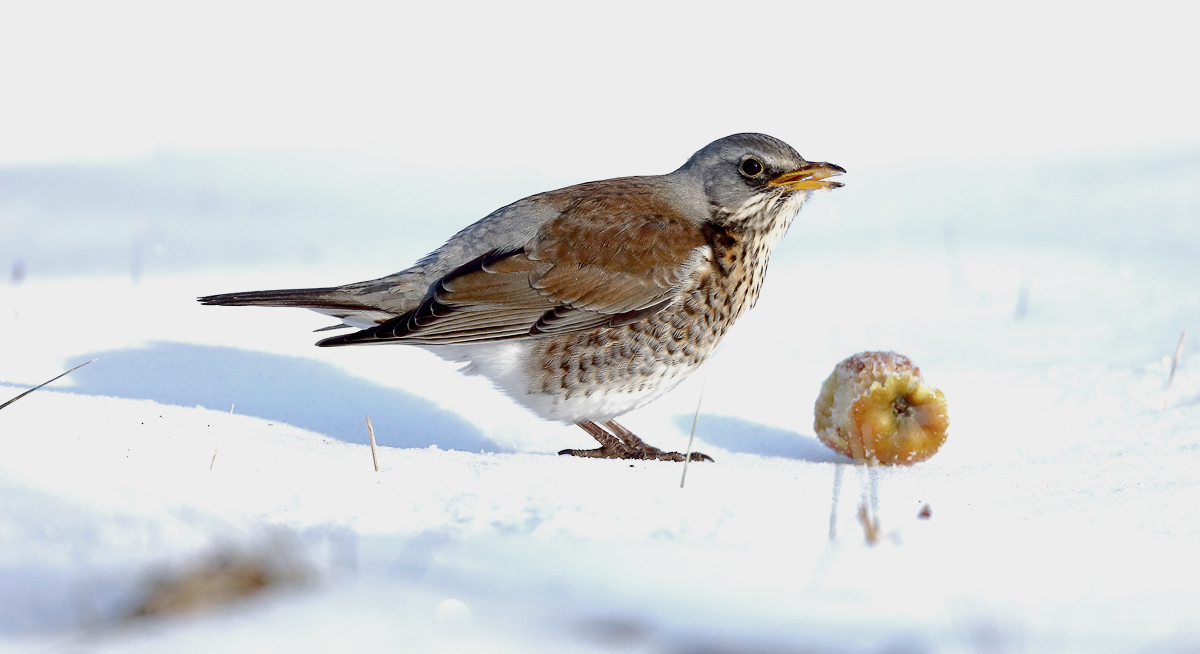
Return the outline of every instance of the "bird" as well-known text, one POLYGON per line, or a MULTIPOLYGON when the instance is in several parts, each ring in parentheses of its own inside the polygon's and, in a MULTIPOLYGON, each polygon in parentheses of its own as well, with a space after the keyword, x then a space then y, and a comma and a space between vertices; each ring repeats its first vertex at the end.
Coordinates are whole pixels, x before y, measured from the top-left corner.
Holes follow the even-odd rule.
MULTIPOLYGON (((543 419, 576 424, 597 441, 597 449, 564 449, 558 454, 601 458, 684 461, 685 455, 655 448, 616 422, 616 418, 664 395, 705 362, 733 323, 757 301, 772 252, 812 192, 843 186, 827 178, 847 172, 836 164, 808 161, 784 141, 764 134, 739 133, 716 140, 693 154, 679 169, 664 175, 626 177, 583 183, 530 196, 499 209, 458 232, 444 244, 405 270, 377 279, 331 287, 228 293, 197 298, 204 305, 301 307, 334 317, 341 323, 323 329, 353 328, 357 331, 319 340, 318 347, 405 343, 427 349, 445 359, 466 364, 461 372, 482 376, 521 405, 543 419)), ((705 454, 692 453, 691 460, 713 460, 705 454)))

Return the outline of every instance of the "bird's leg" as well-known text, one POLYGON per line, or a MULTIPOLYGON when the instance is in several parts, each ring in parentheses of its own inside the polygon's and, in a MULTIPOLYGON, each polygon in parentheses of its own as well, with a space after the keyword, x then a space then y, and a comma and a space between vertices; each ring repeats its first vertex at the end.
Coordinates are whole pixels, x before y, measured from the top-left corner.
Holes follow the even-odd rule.
MULTIPOLYGON (((684 461, 684 455, 678 452, 665 452, 648 444, 627 429, 613 421, 606 422, 603 427, 591 421, 582 421, 575 423, 595 438, 601 444, 600 448, 588 450, 566 449, 559 452, 559 454, 599 458, 684 461)), ((692 453, 691 461, 712 461, 712 458, 701 453, 692 453)))
MULTIPOLYGON (((614 420, 607 422, 603 425, 625 444, 632 449, 646 453, 644 458, 649 459, 680 461, 684 461, 685 455, 677 452, 665 452, 646 443, 640 438, 614 420)), ((705 454, 693 451, 690 456, 692 461, 714 461, 711 457, 705 454)))
POLYGON ((639 458, 638 453, 627 446, 620 440, 592 421, 582 421, 575 423, 599 442, 600 448, 587 450, 577 449, 565 449, 560 451, 558 455, 567 455, 598 458, 639 458))
POLYGON ((604 423, 604 426, 614 435, 631 448, 648 453, 663 453, 661 450, 646 443, 639 437, 613 420, 604 423))

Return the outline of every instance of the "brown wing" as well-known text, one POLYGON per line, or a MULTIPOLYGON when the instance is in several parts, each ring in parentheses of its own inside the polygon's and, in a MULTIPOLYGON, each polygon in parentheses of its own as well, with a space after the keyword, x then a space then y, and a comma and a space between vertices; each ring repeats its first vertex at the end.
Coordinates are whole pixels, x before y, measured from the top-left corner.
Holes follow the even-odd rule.
POLYGON ((637 178, 587 184, 545 194, 542 198, 560 210, 562 215, 545 223, 535 238, 521 250, 489 253, 457 268, 439 280, 417 309, 370 329, 321 341, 318 345, 329 346, 401 340, 412 343, 445 344, 493 341, 585 330, 601 326, 627 324, 666 308, 673 300, 676 287, 698 261, 696 251, 707 243, 700 230, 659 198, 651 185, 637 178))

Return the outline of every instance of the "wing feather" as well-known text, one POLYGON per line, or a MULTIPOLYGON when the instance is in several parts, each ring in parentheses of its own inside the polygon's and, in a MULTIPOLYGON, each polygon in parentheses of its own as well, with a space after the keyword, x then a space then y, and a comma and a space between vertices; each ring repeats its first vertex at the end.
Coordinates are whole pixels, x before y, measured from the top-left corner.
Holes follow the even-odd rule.
POLYGON ((636 177, 582 185, 542 195, 543 201, 557 204, 562 214, 546 222, 532 240, 519 250, 489 253, 458 267, 437 281, 418 308, 369 329, 320 341, 323 346, 401 341, 430 344, 483 342, 566 333, 635 322, 670 306, 682 282, 695 271, 709 245, 701 229, 664 201, 651 184, 636 177))

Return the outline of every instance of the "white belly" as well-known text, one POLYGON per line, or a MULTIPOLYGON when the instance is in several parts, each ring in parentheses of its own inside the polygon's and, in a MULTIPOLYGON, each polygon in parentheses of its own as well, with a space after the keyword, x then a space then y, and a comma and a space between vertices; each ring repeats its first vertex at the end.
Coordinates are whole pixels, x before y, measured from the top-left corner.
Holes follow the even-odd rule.
POLYGON ((533 340, 516 340, 497 343, 421 346, 447 360, 468 364, 459 371, 465 374, 483 376, 515 401, 543 419, 571 423, 589 420, 599 422, 607 421, 647 404, 671 390, 696 369, 695 365, 662 366, 652 375, 644 377, 636 387, 597 388, 585 390, 543 392, 541 380, 532 379, 529 363, 533 353, 533 340))

